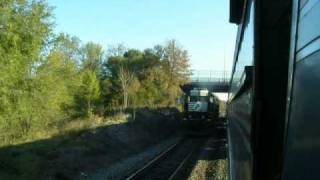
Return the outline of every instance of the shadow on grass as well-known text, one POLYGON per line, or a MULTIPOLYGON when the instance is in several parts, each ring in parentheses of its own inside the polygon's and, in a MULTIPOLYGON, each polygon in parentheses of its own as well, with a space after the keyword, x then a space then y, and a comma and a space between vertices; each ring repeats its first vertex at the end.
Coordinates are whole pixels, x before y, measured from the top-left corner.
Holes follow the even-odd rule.
POLYGON ((167 115, 143 108, 137 110, 136 116, 135 120, 119 124, 108 125, 95 128, 68 132, 51 138, 13 146, 0 147, 0 179, 73 179, 80 174, 94 171, 98 168, 107 168, 114 163, 124 158, 137 153, 146 148, 166 138, 176 130, 179 124, 175 113, 170 113, 167 115))

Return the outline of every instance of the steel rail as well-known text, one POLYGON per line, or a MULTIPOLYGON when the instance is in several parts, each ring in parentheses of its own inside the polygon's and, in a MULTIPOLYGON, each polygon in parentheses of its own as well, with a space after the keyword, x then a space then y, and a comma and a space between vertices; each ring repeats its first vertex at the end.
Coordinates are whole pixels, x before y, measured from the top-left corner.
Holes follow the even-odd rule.
POLYGON ((141 168, 136 171, 127 178, 126 179, 126 180, 130 180, 137 179, 140 177, 142 177, 146 172, 147 174, 147 170, 150 169, 155 166, 159 163, 160 163, 160 160, 164 158, 168 155, 184 141, 184 139, 181 139, 179 140, 161 153, 154 158, 141 168))
POLYGON ((193 153, 195 151, 191 151, 184 159, 175 170, 171 175, 169 178, 169 180, 171 180, 175 179, 175 178, 178 174, 180 171, 184 166, 189 159, 193 153))

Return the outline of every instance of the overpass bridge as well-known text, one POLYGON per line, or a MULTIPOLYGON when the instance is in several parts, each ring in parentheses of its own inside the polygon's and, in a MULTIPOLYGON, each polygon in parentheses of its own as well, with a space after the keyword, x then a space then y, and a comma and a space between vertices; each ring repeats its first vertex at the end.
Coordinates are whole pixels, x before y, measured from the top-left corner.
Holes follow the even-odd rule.
POLYGON ((212 92, 223 93, 224 93, 228 92, 229 88, 229 83, 231 75, 230 71, 222 71, 202 70, 192 70, 189 78, 190 82, 187 83, 180 87, 184 92, 188 92, 194 87, 201 87, 206 88, 212 92))

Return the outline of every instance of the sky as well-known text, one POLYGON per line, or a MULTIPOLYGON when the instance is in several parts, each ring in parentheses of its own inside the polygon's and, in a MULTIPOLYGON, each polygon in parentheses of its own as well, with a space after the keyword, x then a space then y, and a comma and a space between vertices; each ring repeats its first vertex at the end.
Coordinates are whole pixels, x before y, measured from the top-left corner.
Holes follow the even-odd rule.
POLYGON ((111 45, 122 43, 129 48, 140 49, 151 48, 157 44, 163 44, 170 39, 175 39, 189 52, 191 68, 199 70, 231 70, 236 36, 236 26, 228 22, 229 8, 229 0, 126 0, 48 0, 49 4, 54 7, 53 13, 55 17, 55 33, 63 32, 78 37, 84 42, 92 41, 100 44, 106 49, 111 45))

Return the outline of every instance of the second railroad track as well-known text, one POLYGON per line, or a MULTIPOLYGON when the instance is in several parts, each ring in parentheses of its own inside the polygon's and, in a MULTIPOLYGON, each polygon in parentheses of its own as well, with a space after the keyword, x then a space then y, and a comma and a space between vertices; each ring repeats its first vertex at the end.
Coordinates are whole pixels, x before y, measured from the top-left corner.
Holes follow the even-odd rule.
POLYGON ((128 177, 127 180, 146 179, 150 180, 155 179, 167 179, 171 180, 177 178, 185 166, 188 162, 190 158, 200 147, 203 143, 205 139, 184 138, 179 141, 168 148, 150 161, 144 166, 139 169, 128 177))

